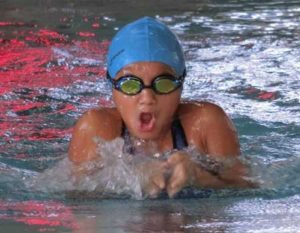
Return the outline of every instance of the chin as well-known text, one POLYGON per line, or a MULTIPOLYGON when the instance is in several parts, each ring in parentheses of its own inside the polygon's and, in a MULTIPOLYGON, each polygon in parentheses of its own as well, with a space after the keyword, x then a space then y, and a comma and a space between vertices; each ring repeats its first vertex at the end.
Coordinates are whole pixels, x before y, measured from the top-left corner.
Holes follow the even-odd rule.
POLYGON ((134 136, 139 139, 146 140, 154 140, 158 138, 159 134, 159 133, 154 131, 148 132, 142 132, 138 131, 134 133, 134 136))
POLYGON ((137 135, 136 133, 136 138, 144 140, 153 140, 157 138, 157 136, 153 134, 149 133, 138 133, 137 135))

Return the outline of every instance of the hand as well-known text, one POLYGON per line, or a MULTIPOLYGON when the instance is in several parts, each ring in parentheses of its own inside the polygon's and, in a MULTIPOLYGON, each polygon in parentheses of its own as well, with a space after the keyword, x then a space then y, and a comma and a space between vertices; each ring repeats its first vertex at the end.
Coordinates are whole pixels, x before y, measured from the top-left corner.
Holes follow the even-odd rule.
POLYGON ((166 161, 154 160, 150 160, 152 161, 147 161, 140 164, 137 168, 137 172, 141 179, 141 184, 143 193, 146 197, 155 198, 166 188, 166 181, 169 173, 168 164, 166 161))
POLYGON ((208 188, 224 188, 228 187, 243 188, 255 188, 258 186, 251 180, 247 179, 247 170, 245 166, 238 160, 234 160, 231 164, 226 166, 221 169, 217 175, 213 171, 213 173, 206 169, 204 169, 191 159, 191 157, 183 152, 177 152, 169 157, 168 161, 168 165, 171 169, 171 174, 167 186, 167 190, 169 197, 173 197, 182 189, 187 186, 192 186, 208 188))
POLYGON ((167 185, 167 192, 169 196, 170 197, 174 197, 176 193, 177 193, 186 186, 193 185, 195 178, 195 173, 196 165, 190 159, 188 155, 182 152, 177 152, 172 155, 169 158, 167 162, 171 170, 171 174, 167 185))

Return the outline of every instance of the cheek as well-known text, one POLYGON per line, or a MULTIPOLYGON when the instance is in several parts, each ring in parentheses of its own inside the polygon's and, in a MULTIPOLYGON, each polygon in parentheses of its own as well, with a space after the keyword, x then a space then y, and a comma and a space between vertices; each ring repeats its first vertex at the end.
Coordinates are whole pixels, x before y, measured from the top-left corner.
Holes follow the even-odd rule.
POLYGON ((172 93, 169 97, 168 95, 164 96, 163 97, 159 102, 160 103, 160 107, 162 114, 163 112, 166 117, 172 117, 175 113, 179 105, 180 101, 180 93, 174 92, 176 93, 172 93))
POLYGON ((116 107, 122 116, 123 117, 125 117, 131 113, 133 109, 135 109, 135 101, 133 97, 127 96, 120 93, 116 91, 113 91, 113 100, 116 106, 116 107))

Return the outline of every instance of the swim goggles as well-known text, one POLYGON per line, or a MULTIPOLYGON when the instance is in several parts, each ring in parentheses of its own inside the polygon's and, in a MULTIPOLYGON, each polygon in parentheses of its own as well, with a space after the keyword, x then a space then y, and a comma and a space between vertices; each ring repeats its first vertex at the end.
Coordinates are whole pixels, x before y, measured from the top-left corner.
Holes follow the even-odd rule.
POLYGON ((159 95, 168 94, 176 90, 182 86, 184 78, 184 76, 177 78, 175 76, 168 74, 163 74, 158 76, 153 79, 150 85, 145 85, 142 79, 138 77, 133 75, 129 75, 123 76, 115 80, 110 77, 108 73, 107 76, 108 80, 109 79, 112 84, 113 88, 127 95, 136 95, 140 93, 143 89, 148 88, 152 89, 156 94, 161 94, 159 95))

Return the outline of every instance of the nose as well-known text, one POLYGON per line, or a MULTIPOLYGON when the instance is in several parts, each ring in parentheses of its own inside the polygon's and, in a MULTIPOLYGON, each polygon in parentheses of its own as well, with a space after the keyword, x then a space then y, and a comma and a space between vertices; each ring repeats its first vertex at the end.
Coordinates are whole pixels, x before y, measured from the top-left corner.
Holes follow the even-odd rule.
POLYGON ((142 105, 151 105, 156 103, 156 95, 152 89, 150 88, 144 88, 140 94, 139 99, 139 103, 142 105))

